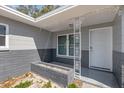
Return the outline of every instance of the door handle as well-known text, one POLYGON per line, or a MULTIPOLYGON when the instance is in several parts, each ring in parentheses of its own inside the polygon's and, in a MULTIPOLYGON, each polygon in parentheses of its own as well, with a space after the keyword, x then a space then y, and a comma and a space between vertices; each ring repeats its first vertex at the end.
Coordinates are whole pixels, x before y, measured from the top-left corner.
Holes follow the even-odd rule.
POLYGON ((93 48, 94 47, 90 46, 90 50, 93 50, 93 48))

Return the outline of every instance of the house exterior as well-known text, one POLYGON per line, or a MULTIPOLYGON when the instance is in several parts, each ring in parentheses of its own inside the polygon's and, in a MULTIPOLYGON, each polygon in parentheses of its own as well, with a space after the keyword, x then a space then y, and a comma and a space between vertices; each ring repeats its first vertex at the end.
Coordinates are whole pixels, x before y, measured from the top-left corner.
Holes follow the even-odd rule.
POLYGON ((74 35, 72 18, 80 17, 81 22, 81 43, 80 41, 81 47, 81 68, 85 67, 85 68, 101 70, 102 71, 107 71, 113 73, 117 80, 119 87, 124 87, 124 66, 123 68, 124 60, 124 7, 122 6, 85 6, 67 6, 63 8, 53 11, 50 16, 50 13, 36 19, 31 18, 28 16, 18 12, 10 9, 5 6, 0 6, 0 81, 6 80, 11 77, 20 75, 29 71, 31 71, 31 63, 40 62, 57 62, 66 64, 71 65, 75 65, 73 55, 74 57, 74 46, 73 48, 74 42, 74 35))

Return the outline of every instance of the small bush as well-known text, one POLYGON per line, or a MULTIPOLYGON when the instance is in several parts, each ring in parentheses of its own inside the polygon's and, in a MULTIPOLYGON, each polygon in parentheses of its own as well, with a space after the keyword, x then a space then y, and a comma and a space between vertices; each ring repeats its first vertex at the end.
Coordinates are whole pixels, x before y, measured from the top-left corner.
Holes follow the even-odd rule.
POLYGON ((22 82, 14 87, 15 88, 25 88, 29 87, 32 83, 32 81, 24 81, 26 82, 22 82))
POLYGON ((42 88, 52 88, 51 82, 50 81, 48 82, 42 86, 44 87, 42 88))
POLYGON ((77 88, 77 85, 73 83, 72 83, 68 85, 68 88, 77 88))

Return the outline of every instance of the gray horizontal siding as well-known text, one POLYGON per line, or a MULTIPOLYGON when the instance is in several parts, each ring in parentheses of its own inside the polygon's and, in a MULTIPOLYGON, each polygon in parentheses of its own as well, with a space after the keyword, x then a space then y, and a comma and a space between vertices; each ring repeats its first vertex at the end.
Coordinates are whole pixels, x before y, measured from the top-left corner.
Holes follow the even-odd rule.
POLYGON ((67 58, 57 57, 56 50, 57 49, 52 49, 52 61, 55 62, 65 63, 66 64, 73 65, 73 59, 67 58))
POLYGON ((35 62, 43 61, 47 62, 51 61, 51 54, 49 48, 51 48, 51 32, 50 32, 46 30, 29 25, 13 20, 2 16, 0 16, 0 23, 8 24, 9 26, 9 50, 7 51, 0 51, 0 81, 5 80, 9 77, 17 76, 25 73, 31 70, 30 63, 35 62))
MULTIPOLYGON (((74 61, 73 58, 61 57, 57 57, 56 53, 56 49, 52 49, 52 61, 55 62, 65 63, 66 64, 73 65, 74 61)), ((89 67, 89 51, 87 50, 82 50, 81 64, 81 65, 85 67, 89 67)))
POLYGON ((124 87, 124 52, 122 53, 121 54, 121 60, 122 66, 121 64, 122 71, 121 69, 122 77, 122 87, 124 87))
POLYGON ((115 75, 120 86, 120 87, 124 87, 124 53, 115 51, 113 51, 113 71, 115 75))
POLYGON ((89 51, 87 50, 82 50, 82 54, 81 57, 82 55, 81 59, 81 63, 82 67, 87 67, 88 69, 89 65, 89 51))
POLYGON ((120 52, 114 51, 113 52, 113 69, 114 75, 115 75, 120 86, 121 88, 122 82, 122 74, 121 61, 121 57, 122 57, 120 52))
POLYGON ((8 25, 9 27, 9 50, 22 50, 26 49, 24 50, 33 49, 47 49, 51 48, 51 34, 52 34, 51 32, 44 29, 39 28, 29 25, 13 20, 10 19, 2 16, 0 16, 0 23, 3 23, 8 25))
POLYGON ((39 50, 33 49, 35 50, 13 50, 0 52, 0 81, 5 80, 11 77, 20 75, 25 73, 31 71, 30 63, 33 63, 43 61, 47 62, 51 61, 51 53, 49 49, 48 50, 46 49, 37 49, 39 50))
POLYGON ((46 62, 51 62, 53 58, 52 57, 52 49, 38 49, 38 53, 40 56, 41 61, 46 62))

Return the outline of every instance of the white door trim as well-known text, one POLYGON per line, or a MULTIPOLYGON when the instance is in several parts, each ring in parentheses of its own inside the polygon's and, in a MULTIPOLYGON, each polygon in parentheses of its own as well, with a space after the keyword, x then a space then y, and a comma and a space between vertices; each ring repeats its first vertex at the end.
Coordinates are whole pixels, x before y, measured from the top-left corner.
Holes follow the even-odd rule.
MULTIPOLYGON (((95 29, 89 29, 89 68, 91 68, 91 58, 90 57, 91 54, 90 54, 91 52, 90 52, 90 46, 92 45, 90 44, 92 42, 90 40, 91 39, 91 31, 97 30, 96 29, 104 29, 104 28, 110 28, 112 30, 112 36, 113 36, 113 30, 112 30, 112 26, 108 26, 109 27, 95 28, 95 29)), ((109 70, 109 72, 112 72, 113 71, 113 59, 112 59, 112 62, 111 62, 112 64, 111 65, 112 65, 110 70, 109 70)), ((112 41, 112 49, 113 49, 113 41, 112 41)), ((102 69, 96 68, 100 70, 102 69)), ((107 71, 108 71, 108 70, 107 71)))

